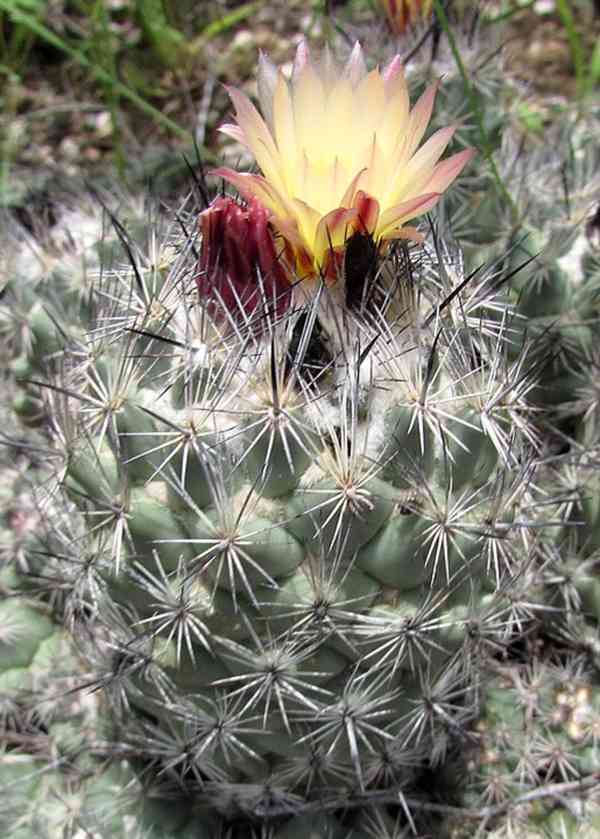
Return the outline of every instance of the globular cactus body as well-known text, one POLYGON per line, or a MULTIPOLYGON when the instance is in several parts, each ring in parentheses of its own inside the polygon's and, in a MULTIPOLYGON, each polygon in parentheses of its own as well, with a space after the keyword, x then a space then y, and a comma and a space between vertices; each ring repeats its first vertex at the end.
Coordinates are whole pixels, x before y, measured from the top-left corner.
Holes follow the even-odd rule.
POLYGON ((515 571, 517 538, 510 525, 516 516, 524 522, 534 489, 521 481, 522 464, 531 458, 528 420, 518 389, 510 388, 509 368, 498 362, 503 335, 481 329, 487 307, 500 304, 484 285, 441 310, 452 289, 440 282, 439 253, 404 249, 377 260, 375 273, 359 292, 349 288, 350 263, 335 285, 298 287, 282 314, 263 285, 260 306, 204 304, 198 292, 192 242, 180 242, 172 270, 148 309, 167 313, 151 331, 138 313, 147 296, 133 285, 122 298, 106 293, 111 307, 99 321, 86 356, 79 345, 50 396, 66 460, 61 479, 64 507, 39 558, 31 551, 32 573, 62 586, 67 613, 118 716, 138 710, 120 735, 172 772, 217 810, 260 814, 259 802, 271 790, 273 815, 359 792, 364 796, 410 782, 416 767, 441 760, 454 733, 476 710, 477 681, 471 678, 478 651, 469 628, 476 623, 492 634, 510 632, 510 620, 492 625, 492 614, 507 610, 501 588, 515 571), (115 337, 114 321, 126 328, 115 337))

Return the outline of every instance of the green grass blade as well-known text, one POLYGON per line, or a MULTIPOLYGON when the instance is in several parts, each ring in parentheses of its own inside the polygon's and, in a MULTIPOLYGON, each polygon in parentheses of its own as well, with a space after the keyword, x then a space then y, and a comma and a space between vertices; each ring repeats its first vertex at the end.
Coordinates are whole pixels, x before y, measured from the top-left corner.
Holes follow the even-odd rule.
POLYGON ((596 42, 590 63, 588 81, 588 88, 591 89, 595 86, 600 83, 600 40, 596 42))
POLYGON ((556 0, 556 5, 557 11, 563 23, 569 42, 576 80, 577 91, 579 98, 583 97, 586 91, 586 87, 585 56, 581 37, 575 25, 574 17, 568 0, 556 0))
POLYGON ((253 14, 260 6, 261 2, 251 2, 245 4, 223 16, 217 20, 207 25, 200 34, 200 38, 205 39, 209 39, 219 35, 227 31, 253 14))

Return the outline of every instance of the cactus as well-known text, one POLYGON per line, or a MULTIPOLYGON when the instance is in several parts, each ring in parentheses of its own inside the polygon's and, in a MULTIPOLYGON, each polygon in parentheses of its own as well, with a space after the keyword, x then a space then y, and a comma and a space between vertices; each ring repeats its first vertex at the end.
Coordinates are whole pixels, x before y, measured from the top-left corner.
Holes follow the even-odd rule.
POLYGON ((14 596, 0 603, 0 780, 3 792, 0 807, 0 827, 4 834, 24 839, 35 836, 51 839, 76 835, 79 830, 107 839, 132 835, 140 837, 179 837, 183 839, 212 836, 210 819, 196 824, 186 802, 181 802, 174 817, 172 802, 162 799, 141 780, 135 767, 123 760, 109 759, 103 753, 102 734, 110 735, 110 722, 102 720, 100 702, 80 689, 83 673, 66 632, 52 622, 47 613, 33 602, 14 596))
POLYGON ((69 194, 56 199, 52 225, 46 229, 33 231, 13 217, 9 217, 2 233, 2 249, 7 254, 3 280, 4 305, 0 309, 0 332, 5 360, 17 385, 11 403, 13 411, 29 427, 40 427, 46 420, 38 388, 31 383, 46 378, 49 370, 60 365, 64 347, 78 339, 82 341, 97 317, 97 282, 100 274, 115 270, 124 249, 142 247, 150 262, 137 268, 143 272, 160 272, 159 257, 153 250, 153 242, 164 222, 157 215, 148 232, 148 219, 154 211, 149 201, 141 201, 125 193, 111 194, 101 187, 85 199, 69 194))
POLYGON ((581 657, 567 654, 563 664, 539 655, 529 663, 508 667, 491 676, 486 691, 483 712, 474 729, 473 744, 465 758, 464 801, 467 805, 488 807, 488 824, 494 837, 558 837, 595 836, 599 824, 597 808, 592 801, 586 801, 586 792, 596 786, 600 763, 598 735, 600 731, 600 693, 596 676, 581 657))
MULTIPOLYGON (((118 731, 118 741, 169 775, 218 814, 280 817, 311 807, 333 811, 354 801, 365 803, 411 784, 420 767, 439 765, 477 708, 480 648, 510 636, 514 626, 507 591, 527 557, 528 520, 537 492, 533 481, 535 433, 525 399, 530 382, 519 359, 507 362, 502 322, 489 315, 504 309, 486 272, 471 285, 461 282, 459 257, 432 242, 420 249, 400 247, 360 265, 368 239, 349 244, 343 274, 334 286, 293 287, 293 298, 280 306, 279 286, 258 282, 251 307, 241 293, 207 295, 198 266, 222 269, 195 252, 209 246, 192 235, 170 247, 171 263, 158 289, 135 267, 100 288, 106 302, 89 343, 73 343, 45 394, 63 458, 46 545, 28 551, 31 574, 63 603, 65 617, 90 664, 89 682, 103 688, 118 731)), ((192 232, 197 221, 193 213, 185 225, 192 232)))
MULTIPOLYGON (((89 294, 72 293, 75 282, 55 283, 54 308, 42 282, 8 291, 24 302, 21 333, 8 316, 14 371, 46 422, 56 474, 36 496, 42 524, 18 544, 18 565, 37 600, 7 600, 6 613, 16 608, 52 633, 51 608, 76 641, 79 682, 102 696, 102 714, 82 742, 101 742, 110 769, 77 754, 74 782, 56 765, 38 782, 39 755, 11 749, 5 777, 14 780, 9 829, 40 832, 38 803, 49 788, 100 836, 120 835, 124 818, 135 818, 141 835, 236 835, 268 837, 400 837, 456 827, 429 814, 424 786, 433 774, 443 795, 474 810, 501 803, 509 822, 497 830, 572 830, 572 813, 550 796, 542 806, 521 808, 520 795, 553 782, 588 782, 598 771, 596 725, 599 598, 598 589, 596 278, 594 242, 581 249, 579 208, 568 224, 554 207, 552 235, 546 235, 547 195, 516 197, 517 223, 480 160, 429 225, 387 245, 367 226, 375 211, 365 193, 347 211, 348 230, 302 248, 253 195, 246 200, 223 194, 205 208, 186 203, 177 214, 178 226, 148 224, 147 251, 115 224, 130 261, 119 267, 105 251, 89 294), (110 795, 116 784, 132 792, 108 826, 94 816, 94 797, 110 795), (444 774, 473 742, 464 791, 455 795, 444 774), (154 800, 176 791, 194 802, 177 825, 154 800), (518 657, 535 642, 555 644, 564 662, 518 657), (520 216, 529 198, 533 207, 526 227, 520 216), (558 698, 566 673, 575 686, 558 698), (573 270, 573 254, 583 256, 581 273, 573 270), (23 826, 14 819, 30 800, 23 826)), ((487 66, 474 91, 492 132, 499 112, 490 88, 502 75, 487 66)), ((14 729, 35 655, 7 693, 5 730, 14 729)), ((49 735, 57 750, 76 733, 59 715, 49 735)), ((454 73, 441 113, 455 112, 460 85, 454 73)), ((570 168, 578 180, 593 151, 574 135, 584 152, 570 168)), ((502 138, 501 173, 507 176, 514 137, 502 138)), ((456 134, 461 145, 472 142, 475 128, 464 124, 456 134)), ((580 209, 594 192, 576 190, 580 209)), ((61 808, 49 831, 69 817, 61 808)), ((35 682, 36 709, 45 694, 35 682)), ((227 174, 239 186, 247 176, 227 174)))

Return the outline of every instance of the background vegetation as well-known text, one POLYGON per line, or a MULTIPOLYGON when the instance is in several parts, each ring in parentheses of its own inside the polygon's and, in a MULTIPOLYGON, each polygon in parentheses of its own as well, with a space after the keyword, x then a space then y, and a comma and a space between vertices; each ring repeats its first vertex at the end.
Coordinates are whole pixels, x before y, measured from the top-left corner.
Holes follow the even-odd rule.
MULTIPOLYGON (((306 36, 319 44, 335 35, 350 39, 369 31, 374 44, 390 52, 394 43, 377 0, 255 0, 251 2, 219 0, 0 0, 0 202, 5 206, 30 210, 53 178, 96 177, 110 169, 131 180, 156 177, 174 187, 187 171, 180 155, 197 145, 205 162, 213 162, 222 151, 216 129, 229 107, 223 84, 252 82, 258 49, 266 50, 276 62, 288 61, 299 38, 306 36)), ((599 19, 592 20, 592 0, 504 0, 479 4, 489 19, 513 23, 506 46, 510 71, 525 82, 520 114, 528 130, 541 132, 555 96, 586 98, 600 77, 599 19)), ((415 42, 410 33, 396 44, 403 55, 410 52, 415 42)))

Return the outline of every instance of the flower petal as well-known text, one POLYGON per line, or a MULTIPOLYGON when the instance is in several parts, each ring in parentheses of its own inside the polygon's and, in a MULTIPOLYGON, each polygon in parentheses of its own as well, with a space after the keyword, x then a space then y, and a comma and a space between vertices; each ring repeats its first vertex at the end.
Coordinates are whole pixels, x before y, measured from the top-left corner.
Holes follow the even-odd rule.
POLYGON ((236 110, 236 119, 243 132, 246 144, 252 151, 260 168, 267 179, 274 183, 279 190, 285 189, 280 173, 281 169, 279 155, 272 137, 266 124, 257 110, 246 95, 234 89, 227 88, 236 110))
MULTIPOLYGON (((340 261, 349 230, 371 233, 377 238, 419 238, 414 228, 402 228, 405 222, 430 210, 474 153, 466 150, 439 163, 455 129, 440 128, 419 150, 430 120, 439 82, 429 86, 411 111, 402 58, 394 56, 384 69, 367 70, 360 43, 355 44, 345 65, 339 68, 327 48, 318 63, 312 60, 306 41, 299 42, 290 81, 285 78, 266 57, 261 55, 258 80, 262 117, 243 93, 229 91, 236 110, 236 126, 224 125, 222 131, 248 147, 255 156, 262 175, 241 175, 226 169, 216 170, 247 196, 255 196, 269 212, 268 225, 278 230, 284 241, 285 258, 304 275, 316 275, 340 261)), ((394 4, 393 13, 413 18, 432 9, 430 0, 413 0, 394 4)))
POLYGON ((284 241, 284 253, 293 267, 299 279, 303 279, 315 273, 314 258, 313 251, 299 230, 297 222, 291 219, 272 219, 272 223, 275 230, 279 232, 284 241))
POLYGON ((386 104, 385 86, 378 69, 374 69, 362 80, 355 90, 355 112, 362 128, 361 134, 367 137, 375 132, 380 123, 386 104))
POLYGON ((439 192, 444 191, 429 184, 437 162, 454 133, 454 127, 439 129, 416 153, 408 162, 401 160, 396 164, 396 169, 388 179, 389 187, 386 191, 383 185, 379 194, 385 195, 386 203, 393 205, 406 198, 430 192, 439 192))
POLYGON ((321 79, 311 64, 307 64, 295 80, 292 92, 292 97, 297 138, 296 140, 299 153, 306 152, 309 158, 319 160, 322 156, 322 130, 325 119, 326 93, 321 79))
POLYGON ((390 230, 382 239, 386 241, 397 240, 409 240, 421 244, 425 239, 424 234, 418 231, 415 227, 408 226, 390 230))
POLYGON ((476 149, 466 149, 437 164, 430 179, 426 183, 424 188, 428 191, 443 192, 454 180, 475 155, 476 149))
POLYGON ((354 176, 345 191, 339 206, 348 207, 352 206, 359 183, 367 171, 367 167, 364 167, 354 176))
POLYGON ((239 173, 224 166, 210 171, 211 175, 222 178, 234 185, 247 200, 256 197, 262 204, 274 214, 283 216, 293 211, 287 199, 282 195, 262 176, 245 173, 239 173))
POLYGON ((381 215, 378 226, 377 235, 384 238, 388 238, 390 229, 401 226, 404 222, 425 213, 435 205, 440 200, 440 194, 436 193, 430 193, 413 198, 387 210, 381 215))
POLYGON ((358 232, 365 234, 371 234, 376 230, 380 212, 379 202, 363 190, 358 190, 352 206, 357 210, 357 216, 355 228, 358 232))
POLYGON ((282 151, 281 157, 282 163, 282 175, 287 191, 291 194, 297 192, 299 186, 298 179, 298 152, 296 141, 297 137, 293 105, 288 84, 283 75, 279 74, 274 94, 273 107, 274 135, 278 150, 282 151))
POLYGON ((307 64, 309 64, 311 60, 309 47, 307 41, 303 38, 299 43, 296 50, 293 67, 292 76, 292 81, 295 82, 295 77, 304 70, 307 64))
POLYGON ((274 64, 266 54, 260 49, 259 56, 259 64, 257 74, 257 89, 262 113, 272 133, 274 131, 273 118, 273 105, 274 95, 278 77, 278 71, 274 64))
POLYGON ((353 87, 357 86, 361 79, 365 76, 367 71, 364 56, 360 42, 356 41, 352 50, 349 58, 343 70, 343 76, 347 78, 353 87))
POLYGON ((228 136, 248 148, 250 148, 243 130, 239 125, 228 123, 219 127, 218 131, 228 136))
POLYGON ((406 159, 411 157, 420 143, 430 121, 435 99, 440 82, 436 81, 428 87, 419 99, 410 113, 406 134, 401 149, 402 156, 406 159))
POLYGON ((297 220, 298 227, 306 242, 313 242, 316 234, 317 226, 322 216, 316 209, 300 199, 293 199, 292 204, 294 213, 297 220))
POLYGON ((418 151, 411 158, 411 165, 418 169, 429 167, 433 168, 441 156, 454 135, 456 128, 455 126, 451 126, 440 129, 434 133, 418 151))
POLYGON ((331 250, 343 245, 348 237, 348 231, 353 228, 351 223, 357 218, 357 209, 337 208, 321 218, 316 230, 314 251, 317 265, 323 267, 327 253, 331 250))
POLYGON ((392 59, 384 70, 382 74, 386 87, 386 92, 391 88, 399 77, 404 81, 404 65, 400 55, 396 54, 392 59))

